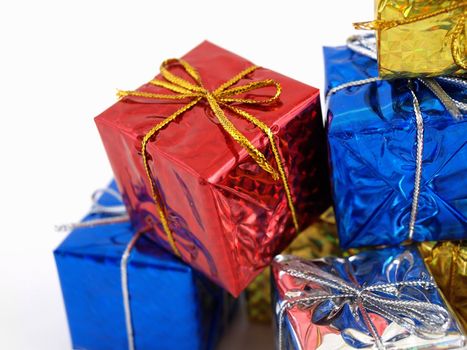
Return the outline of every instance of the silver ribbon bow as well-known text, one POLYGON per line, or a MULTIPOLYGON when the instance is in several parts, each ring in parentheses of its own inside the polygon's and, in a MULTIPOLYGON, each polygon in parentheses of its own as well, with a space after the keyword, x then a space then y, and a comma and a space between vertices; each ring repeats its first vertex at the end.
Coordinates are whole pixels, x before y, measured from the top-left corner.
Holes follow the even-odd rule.
MULTIPOLYGON (((417 97, 412 86, 412 80, 408 79, 408 86, 412 97, 417 129, 416 132, 416 166, 410 218, 407 238, 410 242, 413 238, 417 216, 420 193, 422 168, 423 159, 424 127, 423 117, 417 97)), ((433 93, 455 119, 461 119, 467 110, 467 103, 452 98, 442 87, 439 82, 452 85, 462 89, 467 89, 467 80, 455 77, 438 77, 434 78, 415 78, 433 92, 433 93)), ((365 35, 355 35, 348 38, 347 43, 348 48, 353 51, 375 60, 377 59, 376 48, 376 40, 374 34, 367 34, 365 35)), ((352 87, 364 85, 383 80, 377 76, 365 79, 345 83, 330 89, 326 96, 326 105, 328 105, 329 99, 332 95, 339 91, 352 87)))
POLYGON ((55 226, 55 230, 61 232, 65 232, 80 228, 93 227, 102 225, 120 223, 129 221, 129 216, 124 205, 123 204, 115 205, 102 205, 98 202, 102 195, 107 194, 119 201, 122 202, 122 198, 119 192, 111 188, 105 188, 94 191, 91 197, 92 202, 92 206, 89 214, 100 214, 109 215, 109 217, 99 218, 76 223, 63 224, 55 226))
POLYGON ((451 317, 446 309, 430 302, 420 301, 408 298, 401 299, 402 289, 407 287, 429 289, 438 288, 431 280, 418 279, 391 283, 380 283, 372 285, 360 286, 356 282, 352 283, 325 271, 311 261, 304 261, 296 257, 279 255, 276 260, 280 265, 280 271, 305 282, 319 285, 320 289, 289 291, 285 294, 286 298, 281 305, 279 313, 279 348, 283 349, 283 339, 284 315, 287 310, 294 307, 308 309, 320 302, 333 301, 335 306, 326 319, 332 319, 345 305, 349 306, 355 319, 360 319, 359 312, 365 325, 372 336, 378 350, 386 349, 384 344, 369 316, 368 312, 376 313, 406 329, 411 334, 427 339, 443 336, 451 324, 451 317))

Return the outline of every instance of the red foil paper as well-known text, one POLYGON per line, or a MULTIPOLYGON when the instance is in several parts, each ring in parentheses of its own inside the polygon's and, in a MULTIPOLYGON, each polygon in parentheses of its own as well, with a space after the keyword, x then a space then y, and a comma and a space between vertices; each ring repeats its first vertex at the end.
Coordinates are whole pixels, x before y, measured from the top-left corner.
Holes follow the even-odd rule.
MULTIPOLYGON (((264 267, 289 244, 296 234, 281 181, 275 181, 251 159, 247 152, 224 131, 205 101, 201 102, 163 129, 148 146, 150 167, 167 212, 169 223, 182 259, 237 296, 264 267)), ((274 79, 282 85, 280 103, 264 107, 239 106, 268 125, 274 133, 288 178, 300 226, 306 228, 330 204, 326 157, 327 153, 319 100, 319 90, 264 68, 259 68, 237 84, 265 79, 274 79)), ((116 103, 95 119, 119 186, 133 223, 138 228, 146 226, 149 218, 153 225, 152 237, 170 250, 166 235, 160 225, 141 157, 141 140, 154 125, 180 108, 186 101, 149 101, 142 99, 125 99, 116 103)), ((214 90, 253 63, 208 42, 204 42, 182 57, 198 70, 205 87, 214 90)), ((253 125, 228 111, 224 110, 237 129, 265 154, 272 165, 276 167, 267 137, 253 125)), ((256 97, 272 96, 274 92, 270 87, 248 93, 256 97)), ((145 84, 138 90, 158 93, 168 93, 159 87, 145 84)), ((188 79, 187 73, 175 67, 173 72, 188 79)))

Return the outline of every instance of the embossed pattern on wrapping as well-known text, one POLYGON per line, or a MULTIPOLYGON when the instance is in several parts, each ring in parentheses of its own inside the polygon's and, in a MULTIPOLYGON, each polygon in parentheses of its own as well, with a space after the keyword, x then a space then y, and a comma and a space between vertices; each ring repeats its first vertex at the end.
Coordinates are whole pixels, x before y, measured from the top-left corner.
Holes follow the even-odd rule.
MULTIPOLYGON (((413 238, 417 218, 418 205, 420 194, 423 159, 423 138, 424 128, 423 117, 417 97, 414 91, 412 81, 408 80, 408 88, 411 93, 414 113, 416 121, 416 149, 414 189, 413 191, 410 218, 407 237, 410 242, 413 238)), ((419 78, 417 79, 432 91, 435 95, 443 104, 453 117, 457 119, 462 117, 461 111, 467 110, 467 106, 462 101, 458 101, 450 96, 439 84, 437 80, 457 85, 467 89, 467 83, 464 79, 451 77, 441 77, 437 78, 419 78)), ((366 56, 372 59, 376 59, 376 51, 375 38, 373 34, 355 35, 350 37, 347 41, 347 46, 352 50, 358 53, 366 56)), ((349 88, 377 82, 382 80, 379 76, 366 79, 348 82, 337 86, 329 90, 326 96, 326 102, 328 103, 330 97, 337 92, 349 88)))

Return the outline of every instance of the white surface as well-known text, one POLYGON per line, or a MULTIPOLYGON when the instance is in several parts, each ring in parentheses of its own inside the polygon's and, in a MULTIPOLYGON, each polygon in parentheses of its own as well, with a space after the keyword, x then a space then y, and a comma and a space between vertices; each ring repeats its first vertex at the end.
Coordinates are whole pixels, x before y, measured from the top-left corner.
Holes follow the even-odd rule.
MULTIPOLYGON (((116 88, 133 88, 152 78, 164 58, 180 56, 206 38, 257 63, 318 87, 323 88, 322 45, 341 45, 352 31, 351 22, 371 19, 373 14, 373 0, 237 1, 73 1, 4 1, 0 5, 0 107, 2 124, 0 134, 1 169, 0 176, 1 209, 0 280, 0 349, 18 349, 49 350, 70 348, 68 330, 52 252, 65 235, 54 231, 54 224, 76 221, 89 209, 91 191, 106 184, 112 174, 93 121, 94 117, 115 101, 116 88)), ((246 338, 232 335, 232 349, 236 340, 244 350, 255 341, 253 335, 246 338)), ((267 332, 255 331, 259 338, 266 337, 267 332)))

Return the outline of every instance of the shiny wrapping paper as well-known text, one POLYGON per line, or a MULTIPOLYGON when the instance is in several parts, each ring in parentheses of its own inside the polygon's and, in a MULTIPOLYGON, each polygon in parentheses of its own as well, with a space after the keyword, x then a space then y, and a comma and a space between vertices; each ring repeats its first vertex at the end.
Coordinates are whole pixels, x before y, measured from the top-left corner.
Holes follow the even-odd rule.
POLYGON ((465 331, 467 328, 467 241, 454 241, 450 242, 425 242, 421 244, 419 249, 436 281, 454 311, 462 323, 465 331))
MULTIPOLYGON (((340 256, 342 253, 339 247, 337 237, 337 230, 332 209, 331 208, 320 216, 320 220, 312 224, 297 236, 287 249, 283 250, 285 254, 292 254, 304 258, 319 258, 327 256, 340 256)), ((271 299, 271 284, 270 269, 265 269, 261 274, 256 277, 246 290, 246 295, 248 315, 251 321, 268 323, 272 320, 271 299)))
MULTIPOLYGON (((414 186, 416 154, 416 126, 412 99, 407 80, 381 81, 343 89, 330 96, 328 103, 327 128, 334 206, 341 248, 399 244, 407 239, 414 186)), ((413 81, 413 89, 419 101, 424 122, 424 142, 421 181, 417 218, 413 237, 414 241, 432 241, 467 238, 467 149, 466 145, 467 119, 465 115, 456 121, 431 91, 417 81, 413 81)), ((345 83, 377 76, 376 62, 345 47, 326 47, 324 51, 326 72, 327 90, 345 83)), ((444 88, 461 102, 467 100, 467 91, 444 88)))
MULTIPOLYGON (((142 235, 131 252, 127 272, 135 349, 213 349, 233 310, 234 303, 229 294, 142 235)), ((129 349, 126 328, 121 279, 120 262, 125 248, 135 232, 128 222, 75 229, 54 252, 58 270, 74 349, 100 350, 105 349, 129 349)), ((98 202, 103 205, 113 205, 119 203, 112 197, 105 193, 98 202)), ((91 220, 105 216, 101 214, 90 214, 84 220, 91 220)))
MULTIPOLYGON (((375 341, 369 330, 360 307, 356 307, 354 315, 351 305, 356 306, 350 298, 336 298, 331 301, 318 302, 308 307, 295 306, 287 309, 284 314, 282 349, 321 350, 337 350, 361 348, 376 349, 375 341)), ((323 278, 328 279, 329 274, 341 278, 351 285, 358 286, 372 286, 382 283, 423 280, 430 280, 429 273, 416 247, 410 246, 367 251, 348 258, 329 258, 304 261, 306 266, 311 263, 321 271, 323 278)), ((378 292, 379 296, 395 300, 428 301, 444 308, 450 321, 446 332, 428 339, 412 334, 385 316, 383 312, 377 313, 367 311, 369 319, 380 338, 384 349, 459 349, 467 344, 458 322, 449 310, 437 288, 409 287, 400 288, 399 296, 378 292)), ((288 294, 334 293, 337 291, 316 282, 310 282, 291 276, 285 271, 286 265, 277 258, 272 267, 274 303, 277 315, 288 294)), ((280 329, 278 323, 279 318, 276 314, 276 330, 280 329)), ((307 273, 307 267, 302 270, 307 273)))
MULTIPOLYGON (((464 25, 459 36, 459 54, 467 65, 466 54, 467 50, 465 30, 466 16, 462 22, 461 16, 466 14, 467 8, 467 2, 466 6, 428 18, 377 30, 379 75, 385 78, 389 78, 465 74, 467 71, 456 64, 451 50, 453 37, 458 23, 464 25)), ((462 0, 421 0, 417 1, 399 0, 376 0, 376 16, 378 21, 409 21, 414 18, 432 13, 463 2, 462 0)))
MULTIPOLYGON (((221 127, 205 101, 201 101, 158 133, 157 138, 148 144, 149 166, 167 212, 168 222, 182 259, 236 296, 270 263, 272 257, 284 249, 296 235, 286 197, 281 181, 274 181, 221 127)), ((246 111, 265 123, 273 132, 287 176, 300 227, 305 227, 329 206, 325 139, 321 116, 318 90, 267 69, 259 68, 238 83, 272 79, 280 83, 282 90, 279 103, 258 108, 240 105, 246 111)), ((148 219, 155 223, 152 238, 171 251, 166 233, 162 230, 141 157, 141 139, 154 125, 181 108, 187 102, 167 101, 149 103, 142 98, 137 101, 125 99, 118 102, 95 119, 117 180, 133 223, 137 227, 146 226, 148 219)), ((209 90, 216 88, 252 64, 248 61, 208 42, 204 42, 182 58, 199 71, 204 86, 209 90)), ((239 131, 275 165, 267 139, 259 129, 225 109, 226 115, 239 131)), ((269 87, 248 93, 260 98, 274 94, 269 87)), ((157 93, 162 89, 146 83, 140 90, 157 93)), ((185 77, 186 73, 175 68, 173 73, 185 77)))

